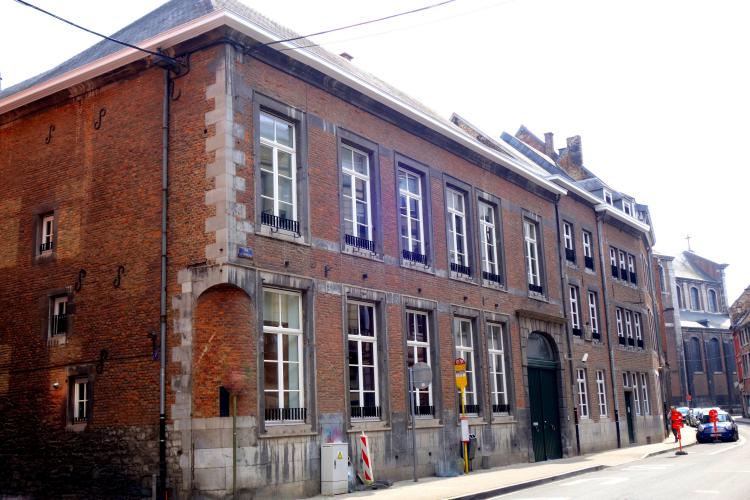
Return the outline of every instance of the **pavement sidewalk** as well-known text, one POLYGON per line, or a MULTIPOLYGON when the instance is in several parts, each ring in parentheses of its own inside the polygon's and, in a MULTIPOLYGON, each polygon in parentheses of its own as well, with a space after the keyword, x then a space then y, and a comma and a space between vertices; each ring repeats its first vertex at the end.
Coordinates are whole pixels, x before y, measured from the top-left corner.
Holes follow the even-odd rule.
MULTIPOLYGON (((421 478, 416 483, 411 480, 399 481, 387 489, 371 490, 348 494, 345 498, 372 497, 379 500, 392 499, 426 500, 439 499, 477 499, 495 496, 580 474, 591 472, 656 455, 676 451, 677 445, 671 435, 663 442, 617 449, 569 458, 529 464, 518 464, 485 470, 474 471, 468 475, 446 478, 431 477, 421 478)), ((695 444, 695 434, 690 427, 685 427, 683 434, 683 447, 695 444)))

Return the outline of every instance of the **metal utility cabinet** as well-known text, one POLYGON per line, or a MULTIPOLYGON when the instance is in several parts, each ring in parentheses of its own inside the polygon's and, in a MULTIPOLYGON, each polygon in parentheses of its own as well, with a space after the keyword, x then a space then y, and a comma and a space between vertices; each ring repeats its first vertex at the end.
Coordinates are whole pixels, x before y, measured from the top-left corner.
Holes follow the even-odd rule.
POLYGON ((348 443, 323 443, 321 450, 321 493, 324 495, 344 494, 348 492, 348 443))

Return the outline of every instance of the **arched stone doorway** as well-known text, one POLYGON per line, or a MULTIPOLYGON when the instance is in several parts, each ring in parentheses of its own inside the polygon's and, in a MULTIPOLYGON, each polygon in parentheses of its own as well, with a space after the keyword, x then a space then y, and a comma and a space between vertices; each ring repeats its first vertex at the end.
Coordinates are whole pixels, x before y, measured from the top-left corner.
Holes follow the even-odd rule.
POLYGON ((558 377, 559 365, 559 358, 553 344, 543 333, 534 331, 529 334, 526 347, 530 414, 533 451, 535 461, 542 461, 562 457, 562 446, 559 407, 558 377))

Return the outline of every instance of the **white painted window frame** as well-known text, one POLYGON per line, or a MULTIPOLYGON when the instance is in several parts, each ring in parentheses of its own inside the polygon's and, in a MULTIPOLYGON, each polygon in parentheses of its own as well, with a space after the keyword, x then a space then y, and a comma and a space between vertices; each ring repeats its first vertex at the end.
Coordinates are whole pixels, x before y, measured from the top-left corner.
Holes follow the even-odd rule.
POLYGON ((347 150, 351 155, 352 163, 352 168, 345 168, 343 155, 341 158, 341 163, 342 175, 350 177, 350 193, 343 192, 343 197, 351 199, 351 212, 349 215, 350 221, 344 221, 347 226, 344 231, 351 231, 350 236, 359 237, 357 214, 356 181, 359 180, 363 181, 365 185, 365 197, 367 224, 367 239, 373 241, 372 207, 370 174, 371 170, 370 163, 370 155, 365 152, 347 144, 341 144, 341 150, 347 150), (356 154, 365 158, 365 163, 367 171, 366 175, 356 171, 354 168, 354 160, 356 154))
POLYGON ((504 347, 504 339, 505 325, 502 323, 490 323, 487 324, 488 330, 488 349, 490 365, 490 375, 492 382, 491 393, 492 391, 492 404, 497 405, 507 405, 509 400, 507 386, 507 380, 506 363, 504 347), (497 375, 502 374, 502 388, 497 388, 497 375), (497 335, 490 334, 490 329, 496 329, 497 335), (493 337, 498 340, 494 344, 492 341, 493 337), (498 357, 500 366, 498 368, 498 357))
POLYGON ((495 218, 495 207, 488 203, 479 200, 479 210, 480 234, 482 249, 482 270, 499 276, 498 244, 495 218), (491 221, 486 221, 483 216, 486 208, 491 217, 491 221), (491 255, 494 262, 490 262, 489 257, 491 255))
MULTIPOLYGON (((453 326, 454 332, 455 352, 457 358, 462 358, 467 361, 467 367, 466 372, 468 384, 464 392, 464 405, 478 405, 478 393, 476 385, 476 373, 477 367, 475 363, 474 348, 474 338, 473 321, 469 319, 460 317, 455 317, 453 326), (463 344, 463 335, 459 335, 462 326, 468 324, 469 330, 468 341, 468 345, 463 344)), ((469 413, 469 415, 476 415, 476 413, 469 413)))
POLYGON ((449 220, 448 232, 449 248, 449 261, 454 264, 469 267, 468 252, 468 247, 469 239, 467 233, 466 217, 467 209, 467 198, 462 192, 448 187, 446 203, 449 220), (463 239, 463 252, 458 251, 458 232, 455 230, 460 226, 463 239), (456 201, 460 200, 463 210, 456 207, 456 201))
POLYGON ((643 415, 650 415, 650 405, 648 395, 647 373, 641 373, 640 376, 641 380, 641 384, 643 407, 643 415))
MULTIPOLYGON (((375 305, 371 303, 356 301, 347 301, 347 320, 349 306, 356 306, 357 310, 357 314, 358 332, 360 328, 359 320, 360 308, 365 307, 372 309, 373 327, 373 335, 351 334, 348 330, 348 321, 347 324, 347 342, 356 342, 357 346, 357 365, 358 371, 359 389, 356 390, 359 394, 360 407, 364 407, 364 394, 370 391, 365 391, 364 386, 364 370, 362 352, 362 346, 366 343, 372 344, 374 371, 374 394, 376 407, 380 407, 379 387, 378 344, 378 334, 377 311, 375 305)), ((379 420, 381 417, 356 417, 352 416, 352 420, 379 420)), ((349 353, 347 344, 347 349, 346 356, 349 353)), ((355 392, 350 388, 349 392, 355 392)))
MULTIPOLYGON (((272 152, 272 171, 265 169, 261 163, 260 170, 271 173, 273 177, 273 196, 274 216, 279 216, 280 193, 279 184, 279 178, 283 177, 291 180, 292 192, 292 210, 293 216, 292 220, 298 221, 298 204, 296 170, 297 170, 297 153, 296 149, 297 141, 297 128, 293 122, 280 118, 273 114, 261 110, 259 120, 262 120, 264 116, 270 119, 274 122, 274 139, 263 137, 260 131, 258 132, 261 147, 265 146, 271 148, 272 152), (291 127, 292 133, 292 148, 276 141, 276 123, 280 123, 291 127), (291 156, 291 178, 281 175, 279 171, 278 153, 279 151, 287 153, 291 156)), ((261 194, 261 198, 269 198, 261 194)))
POLYGON ((577 329, 581 329, 580 312, 580 301, 579 296, 580 296, 578 287, 574 285, 569 285, 569 300, 571 319, 571 324, 572 328, 577 329))
MULTIPOLYGON (((416 362, 418 359, 417 353, 419 348, 426 348, 426 362, 432 367, 431 356, 431 348, 430 343, 431 339, 430 318, 429 314, 421 311, 413 310, 406 310, 407 323, 410 321, 410 314, 414 324, 414 330, 416 333, 416 315, 425 317, 426 338, 426 342, 419 341, 408 338, 408 324, 405 332, 407 335, 407 349, 413 350, 413 358, 416 362)), ((430 384, 427 389, 422 390, 418 389, 410 391, 414 400, 414 405, 419 406, 419 398, 420 394, 427 393, 428 397, 429 406, 434 406, 433 393, 433 384, 430 384)))
POLYGON ((524 244, 527 272, 527 280, 530 285, 541 286, 541 277, 538 246, 538 231, 539 227, 537 223, 524 217, 524 244))
POLYGON ((577 386, 579 414, 579 418, 584 419, 588 419, 590 415, 589 413, 588 398, 587 388, 586 371, 585 369, 579 368, 577 371, 577 375, 576 380, 577 386))
MULTIPOLYGON (((414 243, 418 241, 419 253, 426 256, 425 247, 424 214, 424 198, 422 194, 422 185, 423 175, 406 169, 401 168, 398 170, 399 194, 399 205, 403 199, 403 205, 406 210, 406 214, 402 214, 399 207, 399 223, 405 225, 406 228, 408 248, 403 249, 413 253, 414 243), (413 219, 410 208, 410 200, 416 201, 418 219, 413 219), (410 220, 418 220, 418 235, 412 235, 410 220), (408 188, 410 178, 414 178, 418 193, 411 192, 408 188), (405 182, 406 189, 401 187, 401 177, 405 182)), ((399 229, 399 238, 404 238, 399 229)))
POLYGON ((606 396, 606 385, 604 371, 602 370, 597 370, 596 373, 597 393, 599 405, 599 411, 601 417, 606 417, 608 414, 608 410, 606 396))
POLYGON ((563 222, 563 226, 564 244, 565 248, 569 250, 574 250, 573 228, 572 224, 567 222, 563 222))
POLYGON ((598 312, 598 298, 596 292, 588 291, 589 312, 590 318, 590 325, 592 334, 599 333, 598 312))

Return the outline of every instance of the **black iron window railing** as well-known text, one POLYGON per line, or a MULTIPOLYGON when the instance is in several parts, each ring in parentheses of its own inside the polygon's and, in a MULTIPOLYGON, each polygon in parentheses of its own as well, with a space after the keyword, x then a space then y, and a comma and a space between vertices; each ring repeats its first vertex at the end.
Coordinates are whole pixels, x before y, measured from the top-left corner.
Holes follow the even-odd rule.
POLYGON ((510 405, 508 404, 493 404, 492 407, 492 412, 495 413, 509 413, 510 409, 510 405))
POLYGON ((368 250, 369 251, 375 253, 375 245, 374 241, 363 238, 357 237, 352 235, 346 234, 345 237, 345 242, 347 245, 368 250))
POLYGON ((73 420, 74 423, 79 423, 86 422, 89 420, 88 416, 81 416, 77 417, 74 417, 73 420))
POLYGON ((637 346, 638 348, 643 349, 644 347, 644 343, 643 339, 637 339, 637 346))
POLYGON ((628 345, 631 346, 635 346, 635 339, 631 337, 630 337, 626 340, 628 340, 628 345))
MULTIPOLYGON (((481 412, 480 411, 481 406, 477 404, 465 404, 464 406, 464 410, 465 414, 477 415, 481 412)), ((459 402, 459 409, 458 407, 459 412, 461 411, 460 404, 459 402)))
POLYGON ((54 246, 54 241, 50 241, 40 244, 39 248, 39 252, 42 253, 53 250, 54 246))
POLYGON ((628 279, 628 273, 627 269, 623 268, 620 268, 620 277, 623 281, 627 281, 628 279))
POLYGON ((467 266, 465 266, 451 262, 450 264, 450 268, 453 272, 469 276, 471 275, 471 268, 467 266))
POLYGON ((67 333, 68 325, 68 318, 66 314, 62 314, 58 315, 52 315, 52 322, 50 332, 52 336, 59 335, 63 335, 67 333))
POLYGON ((635 272, 630 272, 629 274, 630 280, 632 284, 637 284, 637 276, 635 272))
POLYGON ((378 406, 364 406, 352 405, 350 408, 350 414, 352 419, 381 419, 381 408, 378 406))
POLYGON ((611 273, 614 278, 619 278, 619 269, 617 266, 613 265, 611 265, 611 273))
POLYGON ((625 337, 621 336, 619 336, 618 339, 619 344, 624 346, 626 345, 626 341, 625 337))
POLYGON ((426 255, 417 252, 413 252, 408 250, 402 250, 402 257, 406 260, 423 264, 427 266, 427 260, 426 255))
POLYGON ((418 416, 432 416, 434 415, 435 407, 432 405, 417 405, 415 408, 415 415, 418 416))
POLYGON ((499 284, 503 282, 501 276, 490 272, 484 271, 483 271, 482 275, 483 279, 489 281, 494 282, 499 284))
POLYGON ((592 338, 595 340, 601 340, 601 336, 600 332, 596 331, 597 332, 592 332, 592 338))
POLYGON ((585 267, 593 271, 594 269, 594 262, 593 257, 587 256, 585 256, 584 259, 585 263, 585 267))
POLYGON ((575 249, 565 248, 565 252, 566 260, 571 262, 575 262, 576 260, 576 254, 575 249))
POLYGON ((270 226, 274 228, 283 230, 298 234, 300 233, 299 228, 299 222, 294 220, 288 219, 265 212, 261 214, 261 224, 270 226))
POLYGON ((528 286, 529 291, 540 294, 543 294, 543 288, 541 285, 537 285, 529 283, 528 286))
POLYGON ((582 329, 580 328, 572 328, 572 331, 573 335, 580 337, 582 336, 582 329))
POLYGON ((264 413, 266 421, 305 421, 307 414, 306 408, 266 408, 264 413))

